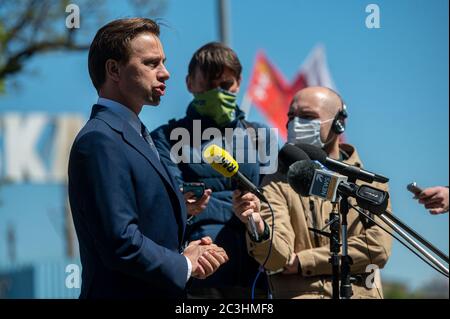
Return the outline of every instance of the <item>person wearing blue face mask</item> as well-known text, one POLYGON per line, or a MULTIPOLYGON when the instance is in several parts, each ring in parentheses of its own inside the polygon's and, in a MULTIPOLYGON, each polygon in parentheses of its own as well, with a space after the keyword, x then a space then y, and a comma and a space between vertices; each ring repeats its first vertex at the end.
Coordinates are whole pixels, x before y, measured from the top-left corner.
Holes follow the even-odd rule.
MULTIPOLYGON (((270 246, 271 252, 265 265, 266 269, 272 272, 269 278, 274 298, 332 298, 332 268, 329 262, 330 253, 329 239, 310 229, 327 230, 327 224, 332 207, 330 202, 312 196, 306 197, 297 194, 289 185, 285 172, 281 169, 274 174, 265 176, 260 186, 268 202, 272 205, 276 227, 273 231, 272 216, 268 205, 260 202, 256 196, 250 193, 239 198, 235 196, 233 203, 236 216, 246 225, 248 217, 252 216, 260 236, 268 233, 265 240, 255 241, 251 236, 247 236, 248 251, 261 265, 265 262, 270 246), (273 241, 271 246, 269 237, 273 232, 273 241)), ((337 93, 325 87, 308 87, 297 92, 290 106, 288 114, 288 143, 307 143, 323 148, 329 157, 341 160, 351 165, 362 167, 362 163, 356 150, 352 145, 340 142, 340 136, 344 132, 346 113, 343 101, 337 93)), ((375 276, 370 280, 368 266, 375 265, 380 269, 384 267, 391 253, 392 238, 378 226, 359 216, 353 208, 348 215, 348 254, 352 259, 351 274, 357 280, 352 283, 353 294, 352 298, 384 298, 380 277, 375 276)), ((372 183, 373 187, 388 191, 388 184, 372 183)), ((356 201, 350 198, 351 204, 356 205, 356 201)), ((388 211, 392 207, 389 200, 388 211)))
MULTIPOLYGON (((259 123, 246 121, 237 103, 237 96, 240 87, 242 67, 235 52, 224 44, 212 42, 201 47, 194 54, 189 64, 186 85, 193 98, 187 107, 186 116, 179 120, 173 120, 155 130, 151 134, 162 160, 176 178, 180 186, 185 182, 203 182, 206 189, 202 198, 197 198, 189 193, 185 194, 189 216, 185 240, 189 241, 209 235, 215 243, 225 249, 230 260, 214 274, 203 281, 193 280, 187 294, 192 298, 250 298, 252 283, 258 270, 258 265, 247 253, 245 236, 246 228, 234 214, 232 204, 232 193, 237 187, 234 181, 220 175, 212 169, 208 163, 194 159, 202 155, 205 147, 210 143, 211 139, 197 140, 200 134, 204 139, 210 129, 221 133, 222 139, 215 144, 223 144, 227 129, 248 131, 250 129, 268 128, 259 123), (190 157, 176 164, 172 159, 178 155, 175 147, 181 143, 178 134, 171 138, 172 132, 189 132, 189 142, 183 143, 182 151, 190 157)), ((240 171, 246 175, 253 184, 259 185, 261 178, 261 164, 257 153, 256 162, 240 162, 240 171)), ((246 152, 253 147, 269 147, 269 138, 258 134, 255 139, 247 139, 239 150, 246 152)), ((265 292, 265 280, 258 280, 259 289, 255 295, 263 297, 265 292)), ((235 153, 239 143, 234 143, 230 153, 235 153)))
POLYGON ((299 143, 306 143, 324 149, 329 155, 334 156, 343 157, 339 153, 339 135, 343 133, 345 129, 345 120, 347 116, 347 112, 345 104, 337 93, 330 89, 323 87, 310 87, 300 91, 295 95, 288 112, 288 122, 287 126, 288 132, 287 142, 292 144, 299 143))

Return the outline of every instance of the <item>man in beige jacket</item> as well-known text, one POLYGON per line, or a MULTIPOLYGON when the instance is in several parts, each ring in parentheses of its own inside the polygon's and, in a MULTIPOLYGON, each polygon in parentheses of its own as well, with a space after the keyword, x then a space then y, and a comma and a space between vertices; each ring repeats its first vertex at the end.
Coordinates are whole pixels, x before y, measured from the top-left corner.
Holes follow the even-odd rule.
MULTIPOLYGON (((233 202, 235 214, 246 224, 251 214, 257 225, 260 241, 256 240, 247 234, 248 252, 262 265, 268 254, 272 230, 273 240, 271 252, 265 267, 271 274, 269 280, 275 298, 332 298, 332 268, 329 262, 330 255, 328 238, 311 231, 307 228, 321 229, 325 227, 332 209, 331 203, 314 197, 303 197, 296 193, 288 184, 285 172, 278 172, 272 175, 266 176, 262 183, 264 194, 274 210, 275 228, 272 227, 272 217, 268 206, 262 203, 251 193, 242 194, 238 191, 234 192, 233 202)), ((321 87, 310 87, 297 92, 291 104, 288 115, 288 142, 292 143, 299 142, 306 143, 323 148, 331 158, 341 160, 352 165, 363 166, 354 146, 339 143, 339 135, 345 130, 345 106, 340 96, 330 89, 321 87)), ((391 253, 392 238, 379 227, 360 217, 357 211, 350 209, 348 216, 348 252, 353 262, 351 266, 352 277, 359 279, 352 284, 353 298, 382 298, 383 294, 378 272, 373 273, 374 268, 383 268, 391 253)), ((387 191, 387 185, 373 182, 372 186, 387 191)), ((352 205, 356 205, 356 201, 351 199, 352 205)))

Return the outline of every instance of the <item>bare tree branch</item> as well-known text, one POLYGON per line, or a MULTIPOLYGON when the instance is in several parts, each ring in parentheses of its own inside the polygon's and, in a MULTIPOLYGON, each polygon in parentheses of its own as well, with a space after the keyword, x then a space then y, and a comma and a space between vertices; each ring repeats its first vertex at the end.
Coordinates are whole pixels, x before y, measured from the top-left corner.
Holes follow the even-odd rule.
MULTIPOLYGON (((79 38, 84 35, 77 29, 69 29, 64 26, 67 15, 65 8, 71 2, 67 0, 0 0, 0 94, 4 86, 4 80, 20 72, 30 58, 41 53, 59 50, 74 51, 83 51, 89 48, 88 40, 79 38), (11 17, 18 17, 14 21, 11 17)), ((86 0, 78 0, 77 4, 80 8, 82 21, 87 22, 82 32, 93 31, 87 25, 91 18, 95 18, 93 22, 96 28, 104 22, 108 13, 102 1, 86 0)), ((128 4, 136 10, 139 14, 144 16, 148 13, 154 16, 162 13, 165 9, 167 0, 128 0, 128 4)))
POLYGON ((8 42, 17 35, 17 33, 21 31, 31 19, 33 15, 33 12, 36 6, 37 0, 34 0, 30 1, 27 7, 24 11, 20 18, 19 18, 17 23, 11 29, 6 31, 7 36, 5 40, 3 40, 7 43, 8 42))
POLYGON ((6 77, 7 75, 15 73, 21 70, 23 61, 30 58, 35 54, 50 51, 61 49, 73 51, 84 51, 88 49, 89 45, 84 45, 76 44, 72 43, 66 39, 56 40, 52 42, 44 42, 36 43, 26 48, 12 56, 8 58, 5 67, 0 68, 0 79, 6 77))

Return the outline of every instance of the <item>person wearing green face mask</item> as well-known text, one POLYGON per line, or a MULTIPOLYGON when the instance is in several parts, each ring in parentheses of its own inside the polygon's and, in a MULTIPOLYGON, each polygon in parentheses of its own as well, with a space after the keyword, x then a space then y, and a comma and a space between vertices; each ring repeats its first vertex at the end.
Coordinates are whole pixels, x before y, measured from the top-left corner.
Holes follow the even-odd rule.
MULTIPOLYGON (((227 128, 244 130, 250 127, 256 130, 265 126, 259 123, 247 122, 237 103, 237 96, 240 87, 242 67, 236 54, 233 50, 220 43, 208 43, 195 52, 190 62, 186 79, 187 88, 193 97, 188 106, 185 117, 179 120, 173 120, 157 129, 151 134, 163 162, 180 185, 184 182, 204 182, 206 190, 202 198, 196 198, 191 194, 185 194, 189 215, 185 238, 186 242, 208 235, 218 245, 225 249, 230 260, 216 273, 205 280, 193 280, 187 295, 193 298, 251 298, 251 287, 258 270, 258 263, 248 255, 246 245, 246 228, 234 214, 232 206, 232 193, 237 187, 230 179, 217 175, 207 163, 192 163, 194 162, 175 164, 171 159, 171 148, 180 141, 169 138, 173 129, 184 128, 190 133, 191 145, 183 145, 184 149, 188 148, 190 154, 202 154, 204 148, 211 140, 194 141, 194 121, 201 123, 201 135, 209 128, 214 128, 223 133, 227 128)), ((240 163, 240 169, 255 185, 259 185, 261 178, 261 166, 258 156, 256 163, 240 163)), ((258 282, 256 296, 265 297, 266 281, 262 277, 258 282)), ((266 137, 265 144, 261 143, 266 136, 258 136, 257 141, 249 142, 244 146, 245 150, 257 143, 269 147, 270 140, 266 137)))
POLYGON ((212 68, 211 73, 205 68, 209 65, 201 65, 209 57, 199 54, 197 59, 199 63, 194 63, 191 61, 189 68, 189 73, 186 79, 187 89, 193 94, 194 98, 191 105, 195 111, 199 116, 212 121, 214 125, 220 128, 227 126, 236 119, 236 113, 238 112, 237 99, 237 93, 239 92, 241 77, 240 73, 242 69, 236 55, 234 60, 232 57, 234 52, 229 52, 229 54, 224 54, 225 65, 217 65, 217 68, 212 68))
POLYGON ((194 93, 194 100, 191 102, 196 111, 201 115, 209 118, 215 122, 219 127, 223 127, 232 122, 235 118, 235 114, 237 106, 236 99, 237 98, 236 94, 221 88, 215 88, 202 93, 194 93))

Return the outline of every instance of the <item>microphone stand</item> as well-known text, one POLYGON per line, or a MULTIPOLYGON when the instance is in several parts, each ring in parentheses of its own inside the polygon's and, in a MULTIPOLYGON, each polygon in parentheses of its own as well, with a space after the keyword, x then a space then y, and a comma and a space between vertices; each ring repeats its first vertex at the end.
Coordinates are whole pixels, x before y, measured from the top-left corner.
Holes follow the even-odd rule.
POLYGON ((340 226, 340 217, 337 208, 337 202, 332 202, 333 208, 329 215, 329 220, 324 227, 320 230, 313 228, 309 227, 308 229, 318 234, 329 238, 330 240, 329 249, 330 247, 330 256, 329 260, 328 260, 332 267, 332 299, 340 299, 339 286, 339 270, 340 262, 339 258, 340 248, 340 236, 339 232, 340 226), (330 232, 323 231, 329 226, 330 232))
MULTIPOLYGON (((339 213, 338 215, 336 207, 337 203, 333 202, 333 208, 330 214, 330 219, 324 228, 330 227, 330 233, 318 229, 308 228, 310 230, 330 238, 330 257, 329 262, 332 266, 332 277, 333 299, 350 299, 353 294, 352 287, 351 266, 353 263, 352 259, 348 254, 348 226, 347 217, 350 205, 362 215, 367 216, 348 202, 349 195, 347 191, 339 191, 340 198, 339 213), (342 249, 340 271, 340 288, 339 285, 339 254, 340 248, 339 229, 340 219, 339 215, 341 216, 342 249)), ((449 275, 449 269, 438 260, 415 241, 410 235, 433 252, 448 264, 450 258, 405 224, 399 219, 387 211, 380 213, 380 210, 374 206, 366 208, 381 219, 387 225, 407 241, 410 245, 418 250, 425 259, 419 256, 422 260, 427 261, 435 265, 437 269, 448 277, 449 275)))
MULTIPOLYGON (((421 246, 410 237, 401 228, 396 225, 396 220, 392 221, 389 217, 393 216, 389 214, 385 216, 385 214, 380 214, 377 216, 390 227, 393 229, 402 237, 412 246, 418 250, 421 254, 438 268, 446 274, 449 275, 449 270, 433 256, 421 246)), ((414 231, 411 235, 416 238, 416 233, 414 231)), ((433 251, 438 249, 428 243, 428 244, 432 246, 433 251)))
POLYGON ((339 215, 337 211, 337 203, 333 203, 333 208, 329 215, 330 239, 330 257, 329 262, 332 266, 332 293, 333 299, 339 299, 339 263, 340 241, 339 229, 340 225, 340 219, 339 215))
POLYGON ((404 230, 412 236, 418 241, 433 252, 448 264, 449 262, 449 257, 437 248, 407 225, 401 221, 398 217, 395 216, 391 213, 387 211, 381 214, 383 214, 383 221, 386 223, 385 219, 389 219, 392 223, 393 222, 404 230))
POLYGON ((342 221, 341 223, 342 243, 341 268, 341 274, 340 297, 343 299, 350 299, 353 294, 351 283, 351 276, 350 267, 353 263, 352 258, 348 254, 348 227, 347 216, 349 211, 348 196, 344 194, 341 194, 340 205, 340 213, 342 221))
MULTIPOLYGON (((415 239, 421 243, 448 264, 449 262, 449 257, 405 224, 398 218, 386 211, 388 196, 380 197, 383 200, 379 202, 373 200, 373 198, 369 198, 362 194, 355 193, 355 190, 351 189, 344 189, 339 192, 341 196, 341 205, 342 223, 343 241, 346 241, 346 215, 348 211, 349 204, 347 200, 348 196, 356 197, 358 205, 363 208, 368 210, 380 218, 386 224, 392 228, 412 246, 418 250, 428 261, 436 266, 440 272, 444 273, 448 278, 449 270, 443 264, 416 242, 413 240, 415 239), (414 239, 407 235, 411 235, 414 239)), ((341 283, 341 293, 344 292, 344 296, 348 296, 345 292, 346 281, 345 283, 341 283)), ((347 255, 346 250, 347 246, 344 242, 343 247, 343 256, 347 255)), ((347 280, 344 269, 343 280, 347 280)), ((352 180, 350 181, 353 183, 356 181, 352 180)))

